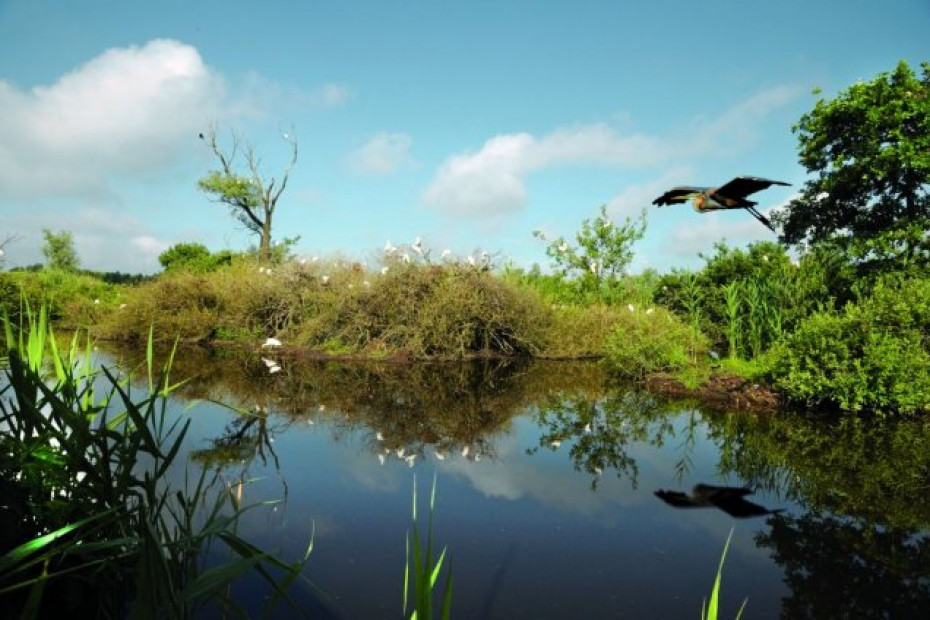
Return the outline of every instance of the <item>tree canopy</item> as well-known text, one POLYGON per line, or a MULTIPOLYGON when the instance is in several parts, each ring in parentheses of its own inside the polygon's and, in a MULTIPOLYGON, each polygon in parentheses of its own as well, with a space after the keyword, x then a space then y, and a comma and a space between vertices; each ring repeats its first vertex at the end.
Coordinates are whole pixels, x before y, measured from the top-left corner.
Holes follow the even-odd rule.
POLYGON ((800 193, 776 218, 782 229, 782 241, 791 244, 814 243, 829 239, 845 243, 869 241, 907 229, 913 232, 899 236, 907 246, 922 241, 930 217, 930 63, 921 63, 922 74, 918 76, 903 60, 893 71, 881 74, 869 82, 858 82, 829 100, 822 99, 792 128, 799 138, 799 161, 813 177, 806 182, 800 193))
POLYGON ((67 231, 62 231, 58 233, 53 233, 50 229, 43 229, 44 243, 42 251, 47 261, 47 267, 54 269, 58 269, 66 271, 77 271, 80 266, 80 262, 74 246, 73 235, 67 231))

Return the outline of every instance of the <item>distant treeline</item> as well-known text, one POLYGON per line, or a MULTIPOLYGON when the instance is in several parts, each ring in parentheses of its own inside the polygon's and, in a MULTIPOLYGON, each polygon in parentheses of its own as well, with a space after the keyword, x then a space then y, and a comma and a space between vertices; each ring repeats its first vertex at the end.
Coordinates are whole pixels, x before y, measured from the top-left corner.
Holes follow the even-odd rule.
MULTIPOLYGON (((76 273, 94 278, 110 284, 136 284, 148 281, 153 279, 156 275, 134 274, 117 271, 103 272, 83 269, 76 272, 76 273)), ((8 270, 11 272, 38 272, 46 267, 40 263, 30 265, 21 267, 15 267, 8 270)))

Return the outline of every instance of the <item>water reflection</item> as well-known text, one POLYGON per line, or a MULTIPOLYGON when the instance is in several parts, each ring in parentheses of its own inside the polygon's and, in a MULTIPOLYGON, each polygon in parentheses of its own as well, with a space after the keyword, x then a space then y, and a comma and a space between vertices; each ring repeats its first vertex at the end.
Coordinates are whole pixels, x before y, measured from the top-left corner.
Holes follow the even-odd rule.
POLYGON ((746 487, 729 487, 701 484, 696 484, 689 495, 682 492, 659 489, 654 494, 671 507, 682 509, 715 507, 735 518, 743 518, 764 516, 777 514, 785 510, 781 509, 771 510, 747 500, 745 496, 753 494, 753 489, 746 487))
MULTIPOLYGON (((610 383, 597 365, 484 360, 473 364, 330 363, 274 357, 280 371, 271 374, 260 356, 210 355, 203 351, 185 351, 174 368, 175 376, 190 377, 181 397, 224 402, 237 408, 189 455, 196 461, 246 481, 249 467, 289 481, 288 523, 282 522, 275 545, 292 535, 292 523, 316 522, 322 543, 312 564, 328 592, 346 592, 384 579, 384 566, 403 565, 388 549, 396 525, 399 551, 408 519, 409 473, 440 471, 440 523, 448 524, 441 537, 456 554, 457 597, 463 617, 693 616, 712 578, 722 543, 731 527, 738 529, 727 562, 726 593, 738 603, 749 595, 751 617, 913 616, 917 610, 930 608, 930 423, 910 422, 890 425, 841 423, 788 414, 762 417, 706 411, 610 383), (354 560, 373 550, 382 567, 365 568, 354 560), (522 594, 543 589, 545 597, 528 602, 522 594), (688 565, 676 550, 688 548, 688 565)), ((345 595, 338 604, 347 617, 397 615, 345 595)), ((393 600, 398 592, 389 581, 383 592, 373 587, 372 600, 393 600)), ((261 488, 245 492, 264 500, 261 488)), ((263 492, 280 499, 280 489, 263 492)))

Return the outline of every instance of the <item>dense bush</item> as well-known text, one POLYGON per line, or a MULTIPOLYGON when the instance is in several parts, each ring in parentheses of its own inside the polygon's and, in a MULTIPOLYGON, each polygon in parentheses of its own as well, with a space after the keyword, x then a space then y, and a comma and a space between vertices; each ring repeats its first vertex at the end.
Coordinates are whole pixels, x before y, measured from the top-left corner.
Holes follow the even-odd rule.
POLYGON ((683 322, 666 309, 660 308, 642 310, 631 305, 630 311, 621 317, 616 328, 607 340, 605 361, 613 372, 621 376, 642 378, 649 373, 660 371, 676 372, 694 364, 697 359, 703 358, 708 349, 706 337, 683 322))
POLYGON ((42 269, 33 271, 13 271, 0 274, 0 315, 4 310, 14 322, 20 321, 20 308, 24 302, 37 309, 45 302, 49 311, 49 316, 61 326, 67 328, 86 327, 94 324, 112 308, 119 305, 122 295, 120 287, 107 283, 96 277, 86 274, 49 269, 42 269))
POLYGON ((871 295, 856 303, 848 304, 840 314, 817 313, 802 323, 798 330, 773 348, 770 357, 773 384, 793 400, 808 405, 832 405, 847 411, 872 411, 880 413, 905 413, 930 412, 930 280, 888 277, 876 285, 871 295))
POLYGON ((215 253, 211 253, 207 247, 198 243, 178 243, 159 254, 159 261, 166 272, 181 270, 186 270, 196 272, 210 272, 227 265, 231 264, 233 256, 229 250, 215 253))

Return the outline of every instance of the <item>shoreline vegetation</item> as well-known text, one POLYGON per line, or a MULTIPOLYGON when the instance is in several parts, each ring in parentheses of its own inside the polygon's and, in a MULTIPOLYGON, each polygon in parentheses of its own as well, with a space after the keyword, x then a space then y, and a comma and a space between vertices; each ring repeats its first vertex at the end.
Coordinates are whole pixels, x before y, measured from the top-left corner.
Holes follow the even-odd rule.
POLYGON ((492 356, 600 360, 614 375, 682 392, 716 383, 716 391, 745 393, 736 383, 767 388, 787 405, 802 410, 831 410, 860 415, 908 415, 930 413, 930 161, 930 62, 916 71, 902 61, 893 69, 818 102, 792 129, 798 139, 798 156, 809 177, 786 204, 768 212, 779 242, 755 242, 740 250, 718 242, 700 270, 630 273, 634 245, 646 235, 647 214, 617 222, 603 206, 571 237, 548 238, 542 230, 531 233, 544 244, 549 267, 516 268, 481 248, 462 256, 428 247, 420 238, 398 247, 389 242, 366 261, 293 255, 298 237, 272 239, 271 217, 297 155, 297 143, 285 133, 292 157, 279 185, 260 175, 251 149, 243 173, 212 131, 202 137, 223 168, 208 173, 198 186, 253 231, 260 244, 247 252, 211 251, 199 243, 179 243, 159 255, 164 272, 149 278, 82 272, 70 231, 44 231, 46 267, 0 271, 0 305, 16 323, 26 302, 36 309, 46 303, 57 328, 88 328, 95 338, 142 342, 153 332, 156 340, 253 347, 280 342, 275 348, 334 359, 441 360, 492 356))

